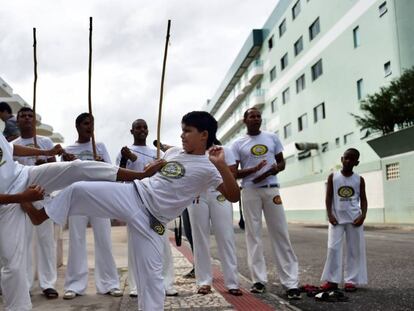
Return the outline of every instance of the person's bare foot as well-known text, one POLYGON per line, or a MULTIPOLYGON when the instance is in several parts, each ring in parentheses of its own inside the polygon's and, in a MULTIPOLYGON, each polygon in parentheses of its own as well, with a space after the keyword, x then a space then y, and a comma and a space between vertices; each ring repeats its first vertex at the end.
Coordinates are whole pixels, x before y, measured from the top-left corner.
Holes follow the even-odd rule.
POLYGON ((33 225, 39 225, 49 218, 44 209, 45 208, 43 208, 39 210, 36 209, 31 202, 24 202, 20 203, 21 207, 23 210, 29 217, 33 225))

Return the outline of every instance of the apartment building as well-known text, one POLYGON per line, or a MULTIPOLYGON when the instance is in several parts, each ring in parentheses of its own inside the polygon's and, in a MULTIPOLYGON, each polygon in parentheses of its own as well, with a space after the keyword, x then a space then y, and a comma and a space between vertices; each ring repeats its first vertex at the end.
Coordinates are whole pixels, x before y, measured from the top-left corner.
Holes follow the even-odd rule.
MULTIPOLYGON (((358 148, 361 152, 360 165, 355 170, 365 178, 369 204, 368 222, 414 222, 414 198, 406 200, 396 207, 386 197, 393 181, 388 180, 383 161, 366 142, 380 135, 358 127, 352 114, 361 115, 360 104, 366 95, 374 93, 400 75, 404 70, 414 66, 414 21, 411 16, 414 11, 414 0, 280 0, 261 29, 254 29, 244 43, 214 96, 204 105, 204 109, 213 114, 219 122, 218 138, 226 145, 246 132, 242 121, 243 113, 246 109, 253 106, 261 109, 263 120, 262 129, 277 133, 285 148, 286 170, 279 176, 282 186, 281 192, 289 220, 321 222, 326 220, 324 202, 326 177, 332 172, 340 168, 340 158, 344 150, 350 147, 358 148)), ((414 173, 414 152, 405 155, 406 168, 414 173)))

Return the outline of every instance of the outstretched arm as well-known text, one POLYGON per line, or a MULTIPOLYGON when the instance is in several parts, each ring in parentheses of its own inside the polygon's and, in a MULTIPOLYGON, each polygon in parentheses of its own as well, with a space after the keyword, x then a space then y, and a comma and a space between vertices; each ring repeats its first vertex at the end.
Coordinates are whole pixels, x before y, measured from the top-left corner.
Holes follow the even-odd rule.
POLYGON ((0 194, 0 204, 4 204, 19 203, 26 201, 30 202, 35 201, 42 200, 44 195, 44 189, 43 189, 39 186, 34 185, 29 187, 24 191, 20 193, 14 194, 0 194))
POLYGON ((156 160, 148 165, 143 172, 140 172, 123 168, 119 168, 118 172, 117 173, 117 181, 132 181, 136 179, 140 180, 153 175, 165 165, 166 161, 163 159, 158 159, 160 160, 156 160))
POLYGON ((41 149, 28 147, 20 145, 14 145, 13 150, 13 155, 16 156, 43 156, 52 157, 56 155, 61 155, 64 151, 60 144, 55 145, 52 149, 47 150, 43 150, 41 149))
POLYGON ((209 159, 215 166, 221 175, 223 182, 217 189, 219 191, 231 202, 237 202, 240 198, 240 190, 238 185, 231 170, 227 165, 225 161, 224 152, 223 148, 215 146, 209 149, 209 159))

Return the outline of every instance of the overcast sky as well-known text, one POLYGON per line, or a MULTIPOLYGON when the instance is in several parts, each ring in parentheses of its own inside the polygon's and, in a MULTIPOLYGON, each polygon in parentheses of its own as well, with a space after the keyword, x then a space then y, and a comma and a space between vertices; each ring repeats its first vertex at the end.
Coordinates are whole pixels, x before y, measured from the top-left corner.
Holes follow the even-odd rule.
POLYGON ((139 117, 147 120, 150 132, 148 143, 156 138, 156 123, 158 112, 159 93, 167 20, 172 19, 171 42, 169 47, 164 96, 161 138, 163 142, 180 145, 180 121, 183 114, 192 110, 199 110, 205 101, 212 97, 242 45, 253 28, 261 28, 278 1, 274 0, 111 0, 73 0, 69 1, 57 0, 0 0, 0 76, 20 95, 30 104, 32 103, 33 81, 33 69, 32 28, 37 27, 38 70, 37 109, 42 116, 42 121, 64 136, 66 145, 74 142, 77 137, 74 122, 77 115, 87 110, 89 15, 94 18, 93 48, 92 98, 96 140, 106 143, 113 161, 120 147, 133 143, 129 131, 132 121, 139 117))

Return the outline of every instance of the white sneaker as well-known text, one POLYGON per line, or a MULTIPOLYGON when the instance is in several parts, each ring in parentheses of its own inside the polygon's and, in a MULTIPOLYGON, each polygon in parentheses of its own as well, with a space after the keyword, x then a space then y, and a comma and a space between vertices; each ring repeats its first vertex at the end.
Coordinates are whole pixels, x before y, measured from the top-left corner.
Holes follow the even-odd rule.
POLYGON ((178 292, 175 288, 171 288, 166 290, 165 291, 166 296, 178 296, 178 292))
POLYGON ((117 288, 114 288, 112 289, 108 292, 106 294, 111 296, 114 297, 119 297, 123 296, 123 292, 121 290, 117 288))
POLYGON ((68 300, 74 299, 74 298, 79 295, 75 292, 71 290, 68 290, 64 292, 63 299, 68 300))
POLYGON ((134 298, 138 297, 137 290, 131 290, 129 294, 130 297, 134 298))

